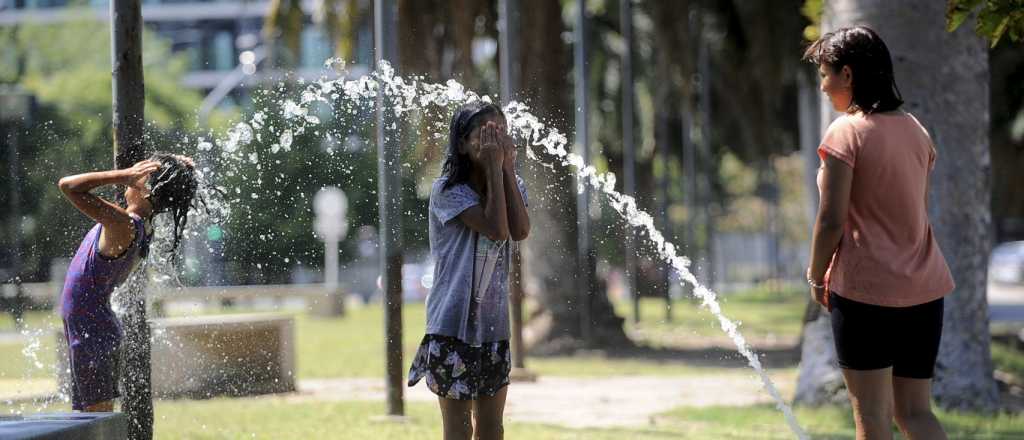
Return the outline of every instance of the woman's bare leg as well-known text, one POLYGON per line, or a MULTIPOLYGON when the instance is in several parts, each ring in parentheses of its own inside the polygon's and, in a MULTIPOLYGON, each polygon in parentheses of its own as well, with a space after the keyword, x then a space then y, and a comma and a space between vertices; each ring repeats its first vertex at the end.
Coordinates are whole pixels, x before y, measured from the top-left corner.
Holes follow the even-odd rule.
POLYGON ((893 377, 893 388, 895 404, 894 410, 895 420, 901 431, 910 440, 946 440, 947 436, 931 409, 931 379, 918 379, 898 377, 893 377))
POLYGON ((893 404, 893 390, 892 367, 883 369, 869 370, 858 370, 842 369, 843 376, 848 390, 856 426, 856 440, 892 440, 893 404))

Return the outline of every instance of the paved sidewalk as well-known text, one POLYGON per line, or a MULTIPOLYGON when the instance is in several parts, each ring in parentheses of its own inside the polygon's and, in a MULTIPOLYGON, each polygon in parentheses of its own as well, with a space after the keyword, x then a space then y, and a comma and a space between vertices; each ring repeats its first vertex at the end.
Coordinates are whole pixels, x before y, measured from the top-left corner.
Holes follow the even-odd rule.
MULTIPOLYGON (((507 419, 516 421, 551 424, 575 428, 641 426, 650 424, 655 415, 680 406, 741 406, 769 402, 770 398, 751 375, 736 374, 674 377, 640 376, 621 376, 588 378, 570 377, 542 377, 535 383, 513 383, 510 388, 505 412, 507 419)), ((384 381, 379 379, 360 378, 356 379, 320 379, 299 381, 299 392, 284 398, 300 400, 385 400, 384 381)), ((407 401, 435 402, 436 398, 422 382, 413 388, 405 388, 407 401)), ((782 389, 792 389, 792 378, 786 377, 776 382, 782 389)))

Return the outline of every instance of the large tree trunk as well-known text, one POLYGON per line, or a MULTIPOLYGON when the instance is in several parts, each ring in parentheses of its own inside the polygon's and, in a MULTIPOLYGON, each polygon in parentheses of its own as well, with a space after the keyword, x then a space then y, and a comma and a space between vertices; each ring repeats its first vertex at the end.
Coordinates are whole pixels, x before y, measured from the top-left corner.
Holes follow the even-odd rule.
MULTIPOLYGON (((814 406, 845 401, 847 397, 842 376, 840 372, 832 334, 829 314, 822 311, 821 307, 809 297, 805 310, 800 341, 801 357, 800 368, 794 400, 795 404, 814 406)), ((824 129, 835 115, 827 101, 818 93, 817 76, 808 69, 807 73, 798 76, 798 103, 801 152, 805 162, 805 183, 809 197, 808 204, 809 224, 814 225, 819 200, 816 175, 820 162, 816 151, 824 129)))
MULTIPOLYGON (((535 353, 558 352, 582 347, 579 295, 576 290, 577 258, 575 199, 576 193, 572 171, 560 164, 549 168, 527 160, 523 169, 530 192, 531 235, 527 241, 523 259, 525 266, 524 275, 527 293, 539 302, 540 309, 531 320, 523 338, 535 353)), ((571 115, 568 48, 560 36, 565 30, 559 3, 547 0, 521 0, 521 42, 517 61, 521 79, 523 96, 536 114, 563 133, 567 133, 567 120, 571 115)), ((601 345, 620 344, 627 341, 622 326, 622 319, 616 316, 604 291, 600 290, 593 295, 592 308, 594 342, 601 345)), ((549 157, 538 150, 542 160, 549 157)))
POLYGON ((951 34, 944 31, 944 3, 930 0, 909 0, 898 2, 882 0, 835 0, 826 5, 822 29, 826 30, 865 23, 879 32, 891 51, 897 80, 906 101, 905 110, 914 113, 929 130, 937 148, 939 160, 932 174, 929 196, 929 213, 936 236, 957 283, 957 289, 946 298, 944 329, 933 389, 936 400, 944 408, 991 410, 997 406, 998 394, 990 355, 986 293, 986 264, 991 245, 990 185, 988 55, 985 42, 966 26, 951 34))

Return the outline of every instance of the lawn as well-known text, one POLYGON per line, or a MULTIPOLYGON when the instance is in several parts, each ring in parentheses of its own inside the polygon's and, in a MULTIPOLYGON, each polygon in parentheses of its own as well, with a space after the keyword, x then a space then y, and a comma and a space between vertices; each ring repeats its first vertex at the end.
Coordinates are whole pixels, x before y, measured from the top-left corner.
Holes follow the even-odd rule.
MULTIPOLYGON (((351 308, 344 318, 322 318, 303 313, 285 312, 293 314, 296 320, 296 358, 299 378, 374 377, 384 371, 383 310, 374 304, 366 307, 351 308)), ((643 321, 638 325, 627 323, 628 332, 644 345, 654 347, 673 347, 684 341, 702 343, 709 341, 728 347, 729 342, 721 337, 710 313, 689 301, 674 302, 675 319, 670 323, 663 321, 663 301, 645 298, 642 303, 643 321)), ((708 369, 666 359, 631 359, 605 355, 600 352, 589 352, 572 357, 534 357, 527 360, 529 369, 545 375, 599 376, 633 374, 670 375, 699 373, 708 369)), ((743 323, 742 330, 753 342, 768 334, 794 337, 799 334, 799 320, 803 305, 802 300, 791 294, 772 298, 761 292, 728 296, 723 302, 726 313, 732 318, 743 323)), ((0 379, 17 379, 52 377, 55 352, 53 333, 62 328, 59 320, 53 312, 37 311, 26 314, 28 332, 38 336, 30 346, 19 340, 0 340, 0 379), (26 346, 36 359, 23 355, 26 346)), ((409 303, 403 309, 404 359, 410 360, 422 337, 425 326, 424 306, 420 303, 409 303)), ((8 314, 0 315, 0 329, 14 328, 8 314)), ((619 303, 615 306, 621 315, 628 316, 630 303, 619 303)), ((736 360, 725 363, 742 369, 744 362, 736 360)), ((210 310, 209 313, 238 313, 237 310, 210 310)))
MULTIPOLYGON (((261 438, 285 439, 321 438, 382 439, 414 439, 439 438, 441 430, 438 410, 434 404, 413 404, 407 406, 407 421, 400 423, 382 421, 376 418, 385 412, 383 403, 367 402, 313 402, 291 403, 279 397, 241 400, 216 399, 198 402, 159 402, 156 408, 157 419, 156 438, 224 439, 261 438)), ((652 425, 636 428, 602 429, 572 429, 554 426, 506 421, 506 439, 657 439, 680 438, 699 440, 744 439, 792 439, 793 435, 787 429, 779 412, 769 405, 744 407, 679 408, 653 418, 652 425)), ((992 416, 940 413, 940 418, 953 439, 1002 440, 1019 439, 1024 433, 1024 417, 992 416)), ((847 409, 845 408, 797 409, 798 421, 817 439, 854 439, 852 419, 847 409)))
MULTIPOLYGON (((795 342, 800 336, 802 318, 807 301, 806 291, 790 287, 777 291, 760 288, 719 296, 719 301, 726 317, 740 324, 740 330, 748 340, 759 342, 778 340, 795 342)), ((667 320, 665 300, 658 298, 642 298, 640 304, 640 323, 632 323, 633 305, 631 301, 619 301, 614 304, 617 314, 628 319, 628 330, 633 338, 653 346, 691 346, 695 340, 712 340, 718 343, 727 340, 716 318, 695 300, 680 300, 672 302, 671 321, 667 320)))
MULTIPOLYGON (((326 401, 308 401, 273 396, 243 399, 215 399, 199 401, 158 401, 155 405, 155 438, 220 439, 304 439, 315 438, 408 440, 440 437, 440 418, 436 405, 427 403, 406 404, 406 420, 399 422, 382 420, 385 408, 382 402, 326 401)), ((506 439, 553 439, 657 439, 682 438, 698 440, 743 439, 793 439, 779 412, 768 404, 742 407, 678 408, 653 417, 648 426, 610 429, 574 429, 541 424, 506 421, 506 439)), ((940 412, 939 417, 952 439, 997 440, 1019 439, 1024 435, 1024 417, 1003 415, 994 416, 940 412)), ((828 407, 815 409, 798 408, 796 412, 799 422, 816 439, 854 439, 853 422, 846 408, 828 407)))
MULTIPOLYGON (((440 437, 440 419, 435 404, 414 402, 407 404, 408 419, 398 424, 376 418, 385 412, 382 402, 348 401, 314 401, 293 395, 232 399, 156 401, 156 438, 223 439, 262 438, 353 438, 415 439, 440 437)), ((769 405, 740 407, 678 408, 652 418, 651 425, 626 429, 576 429, 509 421, 506 428, 509 439, 665 439, 669 438, 708 439, 792 439, 779 412, 769 405)), ((295 312, 298 378, 380 377, 384 365, 382 312, 377 306, 350 309, 344 318, 321 318, 295 312)), ((529 357, 527 367, 545 376, 595 376, 639 374, 675 376, 697 374, 750 374, 737 360, 735 368, 723 368, 728 362, 719 361, 715 367, 675 360, 629 359, 593 352, 571 357, 529 357)), ((754 291, 724 297, 722 306, 729 317, 742 322, 745 335, 755 341, 770 335, 780 338, 797 338, 805 300, 802 292, 776 293, 754 291)), ((17 339, 0 340, 0 390, 18 387, 35 390, 45 388, 47 378, 52 377, 54 331, 61 326, 52 312, 32 312, 27 315, 28 331, 41 336, 38 345, 29 345, 29 352, 38 354, 32 360, 23 354, 27 344, 17 339)), ((662 300, 646 299, 642 303, 643 321, 638 325, 627 323, 630 334, 651 346, 668 347, 695 340, 717 341, 720 333, 707 310, 687 301, 675 302, 673 322, 665 322, 662 300)), ((939 413, 952 438, 989 439, 1024 438, 1024 416, 939 413)), ((853 439, 853 427, 848 408, 797 409, 797 417, 816 439, 853 439)), ((409 360, 425 328, 423 304, 407 304, 403 313, 405 361, 409 360)), ((993 343, 993 357, 998 369, 1024 377, 1024 354, 1004 345, 993 343)), ((33 411, 31 406, 14 407, 0 403, 0 415, 14 410, 33 411)), ((631 303, 616 303, 616 308, 622 316, 631 316, 631 303)), ((12 328, 8 316, 0 317, 0 329, 12 328)), ((67 410, 67 403, 46 408, 50 411, 67 410)), ((795 374, 792 366, 774 373, 795 374)))

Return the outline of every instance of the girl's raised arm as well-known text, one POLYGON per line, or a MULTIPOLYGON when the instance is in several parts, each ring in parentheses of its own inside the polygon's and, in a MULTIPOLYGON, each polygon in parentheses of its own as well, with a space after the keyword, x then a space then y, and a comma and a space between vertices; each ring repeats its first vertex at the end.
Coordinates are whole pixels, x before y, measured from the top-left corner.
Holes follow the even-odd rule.
POLYGON ((126 210, 91 193, 91 190, 102 186, 120 184, 139 187, 144 184, 146 178, 160 167, 159 162, 146 160, 138 163, 133 167, 125 169, 85 173, 64 177, 57 184, 65 196, 78 210, 95 221, 103 225, 106 239, 114 242, 115 247, 125 247, 131 242, 133 229, 131 218, 126 210), (120 246, 124 237, 127 237, 128 244, 120 246))

